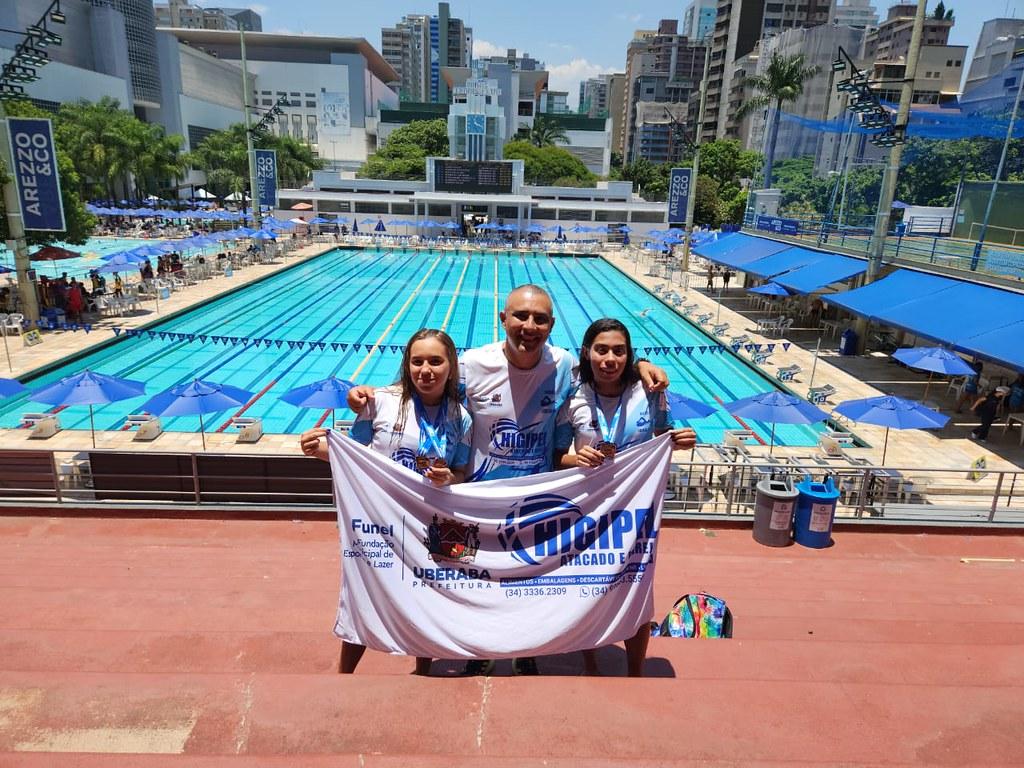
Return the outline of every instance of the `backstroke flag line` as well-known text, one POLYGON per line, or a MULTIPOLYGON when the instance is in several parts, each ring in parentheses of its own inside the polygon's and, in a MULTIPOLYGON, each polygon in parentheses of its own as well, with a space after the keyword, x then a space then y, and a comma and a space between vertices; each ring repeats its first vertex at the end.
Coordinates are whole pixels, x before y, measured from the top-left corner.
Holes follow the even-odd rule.
POLYGON ((328 441, 340 533, 342 580, 336 635, 379 651, 439 658, 501 658, 527 654, 556 654, 625 640, 652 618, 656 546, 671 452, 669 434, 622 452, 596 470, 573 469, 529 477, 436 488, 418 474, 332 431, 328 441))

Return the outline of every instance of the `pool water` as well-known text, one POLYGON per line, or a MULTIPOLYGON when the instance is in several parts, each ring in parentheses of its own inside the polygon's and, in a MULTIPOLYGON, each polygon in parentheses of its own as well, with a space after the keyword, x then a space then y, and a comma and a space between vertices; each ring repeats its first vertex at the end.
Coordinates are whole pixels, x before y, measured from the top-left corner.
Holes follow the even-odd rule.
MULTIPOLYGON (((431 326, 447 330, 459 348, 483 345, 503 337, 498 314, 507 293, 518 284, 535 283, 546 287, 553 297, 556 322, 550 343, 578 352, 583 332, 592 320, 607 316, 619 318, 630 328, 635 348, 709 345, 711 339, 604 260, 489 254, 443 254, 414 251, 377 252, 339 249, 282 271, 244 289, 152 326, 153 335, 120 336, 114 344, 24 383, 31 389, 84 369, 147 382, 148 396, 95 407, 96 429, 115 430, 153 394, 196 377, 239 386, 258 395, 244 415, 262 417, 266 433, 300 433, 325 416, 323 409, 301 409, 278 400, 285 391, 332 375, 376 386, 395 381, 405 342, 418 329, 431 326), (211 336, 263 340, 260 344, 214 343, 211 336), (159 333, 205 335, 207 342, 182 340, 159 333)), ((672 391, 714 405, 775 388, 772 381, 731 354, 688 354, 684 352, 652 355, 653 361, 668 370, 672 391)), ((702 442, 719 442, 724 430, 744 427, 723 410, 691 424, 702 442)), ((22 395, 0 402, 0 427, 16 427, 22 413, 46 409, 22 395)), ((775 439, 780 445, 813 445, 819 427, 777 425, 775 439)), ((64 428, 89 429, 88 407, 75 405, 59 412, 64 428)), ((198 416, 163 419, 165 430, 199 431, 198 416)), ((208 432, 226 425, 237 408, 203 417, 208 432)), ((771 425, 745 422, 767 441, 771 425)), ((352 417, 349 411, 338 411, 337 418, 352 417)))

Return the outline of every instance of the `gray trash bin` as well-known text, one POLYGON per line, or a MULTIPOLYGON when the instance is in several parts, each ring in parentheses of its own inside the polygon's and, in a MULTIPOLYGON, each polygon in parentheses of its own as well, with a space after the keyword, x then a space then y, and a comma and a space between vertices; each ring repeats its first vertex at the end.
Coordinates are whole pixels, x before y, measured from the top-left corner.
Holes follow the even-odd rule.
POLYGON ((794 488, 791 478, 765 480, 758 483, 756 489, 753 530, 753 539, 759 543, 768 546, 781 547, 791 544, 794 508, 799 492, 794 488))

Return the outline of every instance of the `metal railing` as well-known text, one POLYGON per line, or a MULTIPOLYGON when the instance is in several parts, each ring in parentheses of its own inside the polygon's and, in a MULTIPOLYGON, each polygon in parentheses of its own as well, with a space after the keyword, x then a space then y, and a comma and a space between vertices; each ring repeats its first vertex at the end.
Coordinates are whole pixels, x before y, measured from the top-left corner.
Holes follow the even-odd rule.
MULTIPOLYGON (((332 513, 332 491, 328 464, 296 454, 137 453, 105 450, 82 452, 0 450, 0 508, 28 511, 74 508, 114 514, 142 509, 171 517, 184 510, 206 509, 213 515, 229 509, 236 516, 271 508, 289 515, 332 513)), ((834 456, 810 455, 786 458, 737 454, 734 460, 704 458, 722 449, 700 446, 692 462, 673 463, 666 489, 667 516, 740 519, 752 516, 757 484, 766 479, 788 477, 798 480, 808 476, 819 483, 831 476, 840 492, 837 515, 869 522, 1024 526, 1024 471, 875 466, 847 455, 834 456)))

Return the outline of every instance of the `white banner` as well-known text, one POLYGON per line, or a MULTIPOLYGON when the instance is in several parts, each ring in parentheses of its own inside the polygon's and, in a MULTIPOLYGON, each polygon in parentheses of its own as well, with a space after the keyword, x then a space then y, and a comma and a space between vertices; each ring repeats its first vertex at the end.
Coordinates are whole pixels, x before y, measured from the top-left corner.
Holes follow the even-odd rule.
POLYGON ((349 94, 345 93, 322 90, 320 96, 320 106, 321 110, 319 132, 330 135, 349 135, 351 131, 351 120, 349 94))
POLYGON ((328 439, 341 542, 342 584, 336 632, 341 638, 384 652, 439 658, 498 658, 559 653, 595 647, 629 638, 652 617, 654 568, 665 486, 672 452, 669 434, 623 452, 597 470, 568 470, 536 476, 435 488, 421 476, 333 431, 328 439))

